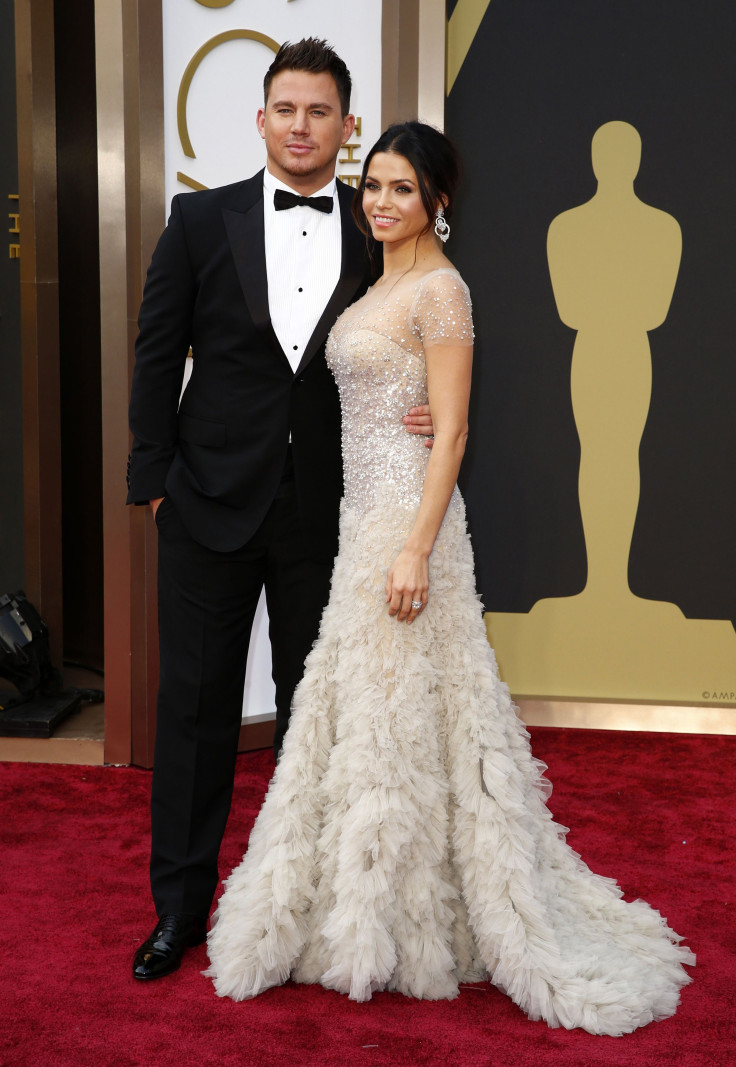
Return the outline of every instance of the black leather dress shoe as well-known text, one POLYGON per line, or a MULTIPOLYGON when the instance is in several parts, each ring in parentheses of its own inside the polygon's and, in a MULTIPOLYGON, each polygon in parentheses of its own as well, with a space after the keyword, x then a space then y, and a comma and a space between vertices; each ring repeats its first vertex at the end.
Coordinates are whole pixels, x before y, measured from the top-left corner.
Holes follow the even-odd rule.
POLYGON ((133 962, 133 978, 140 980, 149 980, 165 976, 179 968, 185 948, 203 943, 206 936, 206 920, 192 915, 178 913, 161 916, 151 935, 137 950, 133 962))

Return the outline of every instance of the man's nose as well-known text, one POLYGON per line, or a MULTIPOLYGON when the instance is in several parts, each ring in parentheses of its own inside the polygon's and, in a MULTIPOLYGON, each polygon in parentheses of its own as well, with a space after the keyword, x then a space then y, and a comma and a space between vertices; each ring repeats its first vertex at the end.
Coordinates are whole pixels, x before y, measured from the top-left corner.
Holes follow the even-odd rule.
POLYGON ((292 122, 292 129, 301 132, 308 130, 309 126, 308 113, 307 109, 301 109, 297 108, 294 112, 292 122))

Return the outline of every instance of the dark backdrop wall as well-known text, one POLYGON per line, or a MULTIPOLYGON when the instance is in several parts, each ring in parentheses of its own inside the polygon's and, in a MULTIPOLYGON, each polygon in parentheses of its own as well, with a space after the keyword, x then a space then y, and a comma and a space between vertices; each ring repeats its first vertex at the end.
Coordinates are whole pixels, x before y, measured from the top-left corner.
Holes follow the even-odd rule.
POLYGON ((20 330, 20 260, 10 256, 11 246, 19 243, 19 236, 8 231, 17 227, 10 215, 19 212, 18 201, 10 198, 18 192, 15 63, 14 10, 12 3, 4 3, 0 7, 0 193, 4 238, 0 247, 0 593, 15 591, 24 585, 22 419, 22 372, 20 330))
POLYGON ((526 613, 540 597, 575 595, 586 583, 586 556, 577 496, 579 448, 570 399, 570 365, 575 333, 562 325, 556 311, 546 261, 546 233, 554 216, 591 198, 597 189, 589 155, 592 136, 601 124, 616 119, 632 123, 643 137, 642 165, 634 187, 640 199, 675 216, 683 230, 683 259, 666 323, 650 335, 653 365, 652 405, 641 445, 641 497, 630 557, 629 581, 637 596, 676 602, 688 617, 736 619, 736 491, 736 63, 736 6, 717 0, 606 0, 492 0, 447 102, 446 128, 462 151, 467 170, 449 251, 473 292, 478 338, 470 445, 463 473, 481 590, 488 610, 526 613))

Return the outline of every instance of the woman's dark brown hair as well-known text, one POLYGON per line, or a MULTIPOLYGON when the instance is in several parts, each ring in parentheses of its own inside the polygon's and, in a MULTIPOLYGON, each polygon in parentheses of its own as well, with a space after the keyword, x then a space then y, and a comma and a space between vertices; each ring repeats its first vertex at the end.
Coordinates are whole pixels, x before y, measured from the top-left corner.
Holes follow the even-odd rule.
POLYGON ((454 200, 461 172, 459 155, 451 141, 434 127, 415 120, 391 126, 384 132, 368 154, 352 206, 352 214, 360 230, 369 237, 372 233, 362 208, 363 193, 373 157, 378 153, 392 153, 404 157, 414 169, 422 202, 429 220, 423 232, 427 233, 434 224, 434 218, 438 206, 443 205, 444 215, 449 220, 452 215, 454 200))

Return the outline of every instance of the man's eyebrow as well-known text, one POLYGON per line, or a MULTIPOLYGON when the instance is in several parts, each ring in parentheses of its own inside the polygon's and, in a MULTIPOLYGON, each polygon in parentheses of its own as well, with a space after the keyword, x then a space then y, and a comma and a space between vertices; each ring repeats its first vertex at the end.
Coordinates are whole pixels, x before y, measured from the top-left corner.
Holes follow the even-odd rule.
MULTIPOLYGON (((323 110, 327 110, 331 111, 335 108, 330 104, 326 102, 313 102, 308 105, 308 111, 317 108, 323 110)), ((296 106, 293 101, 285 99, 274 101, 270 106, 273 108, 277 108, 287 106, 293 108, 296 106)))

